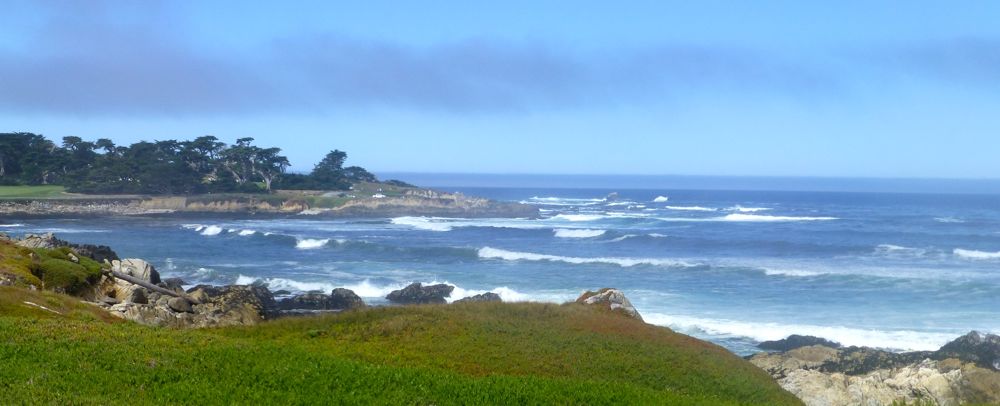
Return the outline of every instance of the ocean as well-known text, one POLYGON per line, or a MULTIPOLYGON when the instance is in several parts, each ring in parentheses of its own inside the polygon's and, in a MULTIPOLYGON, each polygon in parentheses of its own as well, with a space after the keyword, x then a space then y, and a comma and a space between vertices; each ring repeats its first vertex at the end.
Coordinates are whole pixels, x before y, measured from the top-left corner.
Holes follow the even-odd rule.
POLYGON ((274 219, 238 219, 207 216, 1 220, 0 231, 12 234, 51 232, 68 241, 111 245, 122 257, 141 257, 153 263, 164 277, 181 277, 189 284, 267 283, 271 289, 298 292, 348 287, 373 304, 385 304, 384 295, 411 282, 455 284, 454 299, 492 290, 508 301, 573 301, 583 290, 611 287, 622 289, 646 321, 714 342, 744 356, 757 351, 755 344, 796 334, 816 335, 843 343, 898 350, 931 350, 970 330, 1000 333, 1000 195, 807 191, 641 189, 492 186, 475 188, 446 185, 448 191, 536 205, 542 211, 541 219, 456 219, 413 217, 358 219, 319 219, 308 216, 274 219))

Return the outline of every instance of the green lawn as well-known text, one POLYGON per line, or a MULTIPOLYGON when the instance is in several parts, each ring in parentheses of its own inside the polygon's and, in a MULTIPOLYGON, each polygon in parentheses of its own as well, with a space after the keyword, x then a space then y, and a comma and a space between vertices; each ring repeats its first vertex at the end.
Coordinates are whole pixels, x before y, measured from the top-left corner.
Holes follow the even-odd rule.
POLYGON ((61 295, 0 286, 0 403, 89 404, 156 403, 185 404, 443 404, 800 404, 795 398, 778 387, 764 372, 719 347, 614 314, 581 305, 471 303, 456 305, 379 308, 321 317, 284 319, 254 327, 189 330, 153 328, 111 319, 103 311, 61 295), (48 307, 51 311, 28 305, 25 301, 48 307))
POLYGON ((0 199, 10 198, 15 199, 53 198, 61 197, 65 197, 66 193, 63 186, 53 185, 41 185, 39 186, 0 186, 0 199))

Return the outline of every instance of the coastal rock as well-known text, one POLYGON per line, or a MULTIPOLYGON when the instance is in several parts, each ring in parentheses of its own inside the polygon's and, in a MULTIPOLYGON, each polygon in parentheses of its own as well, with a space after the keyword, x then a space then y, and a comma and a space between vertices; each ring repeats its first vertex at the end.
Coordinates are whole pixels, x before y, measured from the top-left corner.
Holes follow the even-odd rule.
POLYGON ((641 316, 631 303, 620 290, 612 288, 604 288, 595 292, 589 291, 583 293, 576 301, 576 303, 605 307, 612 311, 621 313, 628 316, 639 320, 643 320, 641 316))
POLYGON ((62 247, 70 247, 78 254, 92 259, 100 263, 119 259, 118 255, 108 246, 87 244, 74 244, 58 238, 52 233, 40 234, 29 234, 14 243, 20 246, 33 249, 37 248, 52 249, 62 247))
POLYGON ((168 278, 164 279, 157 285, 166 289, 179 293, 184 293, 183 286, 188 284, 180 278, 168 278))
POLYGON ((167 306, 172 310, 176 312, 193 313, 193 310, 191 302, 184 298, 180 297, 175 297, 167 300, 167 306))
POLYGON ((28 248, 35 249, 41 248, 46 249, 51 249, 69 245, 69 243, 55 237, 53 233, 40 234, 42 235, 32 234, 28 234, 21 239, 16 241, 16 245, 28 248))
POLYGON ((400 304, 441 304, 446 303, 446 299, 454 289, 454 286, 442 284, 424 286, 420 283, 413 283, 402 289, 393 291, 386 296, 389 301, 400 304))
POLYGON ((460 299, 455 301, 455 303, 468 302, 502 302, 502 298, 498 294, 491 292, 486 292, 486 293, 475 295, 460 299))
POLYGON ((122 299, 123 301, 131 303, 144 304, 148 304, 148 298, 146 293, 144 289, 132 289, 127 296, 122 299))
POLYGON ((1000 336, 992 334, 982 334, 976 331, 973 331, 950 342, 939 349, 935 354, 935 359, 955 358, 974 363, 981 367, 996 370, 1000 370, 1000 336))
POLYGON ((270 291, 265 287, 257 285, 242 285, 220 286, 198 285, 188 291, 189 295, 200 303, 193 306, 196 314, 203 317, 197 322, 198 326, 220 325, 253 325, 265 320, 272 318, 276 315, 277 305, 270 291))
POLYGON ((758 348, 771 351, 787 351, 802 347, 820 345, 832 348, 840 348, 841 344, 822 338, 813 336, 791 335, 784 339, 772 341, 764 341, 757 345, 758 348))
POLYGON ((125 258, 127 259, 112 261, 111 263, 113 271, 141 279, 152 284, 157 284, 161 282, 159 274, 152 265, 141 259, 131 258, 125 258))
POLYGON ((278 308, 281 310, 342 310, 365 307, 366 306, 362 299, 349 289, 337 288, 332 291, 330 295, 318 293, 308 293, 284 299, 278 302, 278 308))
POLYGON ((807 405, 887 405, 895 402, 909 404, 954 405, 968 403, 1000 404, 1000 373, 993 369, 992 362, 1000 337, 972 332, 947 344, 937 351, 898 353, 863 347, 834 348, 824 345, 799 347, 785 352, 759 353, 749 358, 750 362, 768 372, 781 386, 801 399, 807 405))

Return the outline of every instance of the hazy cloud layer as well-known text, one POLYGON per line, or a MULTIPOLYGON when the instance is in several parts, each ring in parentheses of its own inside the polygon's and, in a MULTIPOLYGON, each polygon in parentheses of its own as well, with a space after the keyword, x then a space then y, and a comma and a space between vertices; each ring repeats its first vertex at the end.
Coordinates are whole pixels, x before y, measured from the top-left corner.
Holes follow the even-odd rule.
MULTIPOLYGON (((371 106, 409 109, 466 112, 499 112, 675 101, 708 93, 759 95, 794 98, 813 98, 839 94, 851 78, 842 77, 821 64, 790 60, 754 50, 671 44, 647 49, 570 51, 553 45, 475 40, 421 47, 319 33, 305 34, 261 44, 250 53, 212 51, 185 43, 180 35, 172 35, 169 17, 128 24, 112 21, 99 6, 54 12, 20 51, 0 49, 0 108, 5 111, 89 115, 196 115, 274 112, 325 112, 371 106)), ((840 63, 861 66, 862 75, 916 75, 935 82, 977 81, 995 85, 1000 78, 1000 42, 970 39, 915 46, 908 46, 848 57, 840 63)))

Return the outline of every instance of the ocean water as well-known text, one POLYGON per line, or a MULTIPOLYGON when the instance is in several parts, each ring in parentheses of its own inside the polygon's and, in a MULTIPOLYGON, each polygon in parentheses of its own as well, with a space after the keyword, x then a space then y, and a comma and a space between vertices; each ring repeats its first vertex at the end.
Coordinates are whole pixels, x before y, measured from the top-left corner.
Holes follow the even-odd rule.
POLYGON ((226 219, 218 216, 92 219, 3 219, 0 231, 15 234, 50 231, 72 242, 110 244, 121 256, 146 258, 166 277, 181 277, 189 284, 267 283, 272 290, 307 291, 347 287, 377 305, 388 292, 412 282, 456 284, 454 299, 491 290, 509 301, 569 301, 588 289, 615 287, 623 290, 648 322, 718 343, 741 355, 755 352, 754 344, 795 334, 817 335, 849 345, 864 345, 897 350, 932 350, 970 329, 1000 333, 1000 195, 884 193, 578 189, 493 187, 489 188, 451 188, 468 194, 528 203, 541 208, 542 219, 454 219, 415 217, 322 220, 306 216, 277 219, 226 219), (618 200, 604 199, 609 192, 618 192, 618 200))

